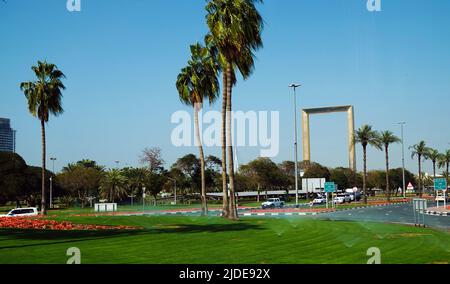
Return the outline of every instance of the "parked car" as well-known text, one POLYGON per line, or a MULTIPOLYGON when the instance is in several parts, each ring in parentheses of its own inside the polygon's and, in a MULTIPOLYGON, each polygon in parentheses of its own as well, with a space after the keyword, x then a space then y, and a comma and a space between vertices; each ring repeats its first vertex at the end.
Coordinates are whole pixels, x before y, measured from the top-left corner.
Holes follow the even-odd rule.
POLYGON ((269 198, 266 202, 262 203, 262 209, 268 209, 268 208, 272 209, 279 208, 283 208, 285 203, 279 198, 269 198))
POLYGON ((314 199, 312 203, 314 205, 319 205, 324 204, 326 203, 326 199, 322 197, 317 197, 319 198, 314 199))
POLYGON ((343 194, 336 196, 333 201, 335 204, 339 204, 350 203, 351 201, 351 200, 350 196, 346 195, 341 195, 343 194))
POLYGON ((17 208, 10 211, 10 212, 5 215, 0 215, 0 217, 18 217, 31 216, 35 216, 39 215, 37 208, 17 208))

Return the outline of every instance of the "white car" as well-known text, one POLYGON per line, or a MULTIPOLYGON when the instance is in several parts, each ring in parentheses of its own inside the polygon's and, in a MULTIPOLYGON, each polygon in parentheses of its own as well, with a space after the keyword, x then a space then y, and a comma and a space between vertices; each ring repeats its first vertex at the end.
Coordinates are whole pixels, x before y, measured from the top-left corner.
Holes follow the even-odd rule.
POLYGON ((0 215, 0 217, 17 217, 34 216, 38 216, 39 214, 37 208, 17 208, 10 211, 10 212, 5 215, 0 215))
POLYGON ((336 196, 333 201, 334 201, 335 204, 345 204, 343 203, 348 202, 348 196, 347 198, 344 196, 336 196))
POLYGON ((319 205, 324 204, 326 203, 326 199, 322 197, 320 197, 315 199, 314 199, 312 203, 314 205, 319 205))
POLYGON ((266 209, 268 208, 272 209, 279 208, 283 208, 285 203, 278 198, 269 198, 266 202, 262 203, 262 209, 266 209))

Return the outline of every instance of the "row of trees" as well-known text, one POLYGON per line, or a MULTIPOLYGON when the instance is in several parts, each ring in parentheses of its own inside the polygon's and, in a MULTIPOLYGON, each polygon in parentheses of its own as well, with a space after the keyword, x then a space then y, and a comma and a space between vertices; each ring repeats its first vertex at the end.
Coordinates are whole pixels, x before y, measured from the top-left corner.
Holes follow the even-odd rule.
POLYGON ((263 20, 254 3, 262 3, 262 0, 209 0, 206 6, 206 21, 209 31, 205 37, 203 45, 197 43, 191 46, 191 58, 178 76, 176 84, 180 99, 184 104, 192 105, 194 109, 196 134, 196 140, 199 147, 201 179, 202 212, 206 216, 207 210, 205 164, 204 153, 199 133, 198 112, 202 107, 205 99, 212 103, 217 100, 219 93, 219 74, 222 73, 222 129, 221 133, 222 151, 222 179, 223 201, 223 216, 234 220, 238 218, 235 198, 236 184, 233 155, 231 122, 232 100, 232 93, 233 87, 237 82, 237 70, 245 80, 251 75, 254 68, 254 52, 263 46, 261 35, 263 27, 263 20), (228 185, 230 194, 228 196, 228 185))
MULTIPOLYGON (((380 132, 373 130, 372 126, 368 125, 364 125, 355 132, 355 142, 361 144, 363 148, 363 184, 364 200, 367 204, 367 196, 366 192, 367 184, 367 147, 372 146, 377 149, 385 152, 386 169, 385 174, 385 185, 388 202, 391 196, 390 187, 389 152, 389 148, 391 144, 402 142, 401 139, 396 136, 390 131, 386 131, 380 132)), ((417 158, 418 162, 418 169, 419 173, 418 178, 418 184, 419 194, 422 198, 424 182, 423 181, 422 166, 423 160, 431 160, 433 164, 433 174, 436 179, 436 166, 446 169, 443 174, 448 180, 450 159, 450 150, 441 153, 437 150, 426 146, 426 141, 422 141, 417 144, 410 147, 411 154, 411 158, 417 158)))
MULTIPOLYGON (((112 202, 123 202, 135 197, 139 198, 145 192, 153 196, 156 201, 160 192, 173 193, 175 184, 182 199, 197 198, 202 192, 201 160, 192 154, 181 157, 168 169, 163 168, 164 161, 161 157, 161 150, 157 148, 144 150, 141 160, 144 166, 139 168, 107 169, 91 160, 84 160, 66 165, 58 175, 47 171, 46 176, 54 176, 53 192, 63 206, 71 206, 76 199, 81 207, 85 207, 94 200, 103 199, 112 202)), ((19 205, 22 201, 33 207, 40 198, 39 190, 41 181, 40 168, 28 167, 19 155, 7 153, 0 153, 0 204, 10 201, 14 201, 19 205)), ((270 190, 294 190, 295 163, 291 161, 285 161, 278 164, 267 158, 259 158, 240 167, 236 175, 236 186, 241 191, 258 191, 258 202, 259 196, 270 190)), ((356 186, 360 188, 363 183, 363 175, 346 168, 328 168, 314 162, 310 163, 300 162, 298 166, 304 171, 304 178, 324 178, 335 182, 341 190, 356 186)), ((210 192, 221 192, 222 179, 221 166, 221 160, 214 156, 207 156, 205 160, 205 191, 210 192)), ((367 188, 385 188, 385 171, 368 171, 367 176, 367 188)), ((402 183, 402 169, 394 169, 389 171, 389 188, 394 189, 401 187, 402 183)), ((415 176, 406 170, 406 180, 415 184, 415 176)))

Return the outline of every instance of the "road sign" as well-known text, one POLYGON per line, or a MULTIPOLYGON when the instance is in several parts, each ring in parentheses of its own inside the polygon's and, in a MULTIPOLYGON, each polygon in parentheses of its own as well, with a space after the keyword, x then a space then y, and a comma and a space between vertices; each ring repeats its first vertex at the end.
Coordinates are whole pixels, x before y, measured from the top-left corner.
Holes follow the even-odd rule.
POLYGON ((326 182, 324 186, 325 192, 328 193, 332 193, 336 191, 336 187, 335 183, 331 182, 326 182))
POLYGON ((446 191, 447 189, 447 182, 445 178, 436 178, 434 181, 434 186, 436 191, 446 191))
POLYGON ((414 187, 411 182, 410 182, 407 187, 408 190, 414 190, 414 187))

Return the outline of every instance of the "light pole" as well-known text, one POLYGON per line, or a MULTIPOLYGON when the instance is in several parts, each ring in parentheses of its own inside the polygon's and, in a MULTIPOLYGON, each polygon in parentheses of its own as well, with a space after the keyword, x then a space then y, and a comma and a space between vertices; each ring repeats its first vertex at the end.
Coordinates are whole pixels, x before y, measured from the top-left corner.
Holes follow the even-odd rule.
POLYGON ((171 178, 169 177, 168 179, 174 182, 174 205, 177 205, 177 192, 176 179, 171 178))
POLYGON ((116 160, 115 162, 116 164, 116 168, 118 169, 120 161, 116 160))
POLYGON ((297 106, 296 93, 296 89, 302 85, 298 84, 295 84, 293 83, 288 87, 293 88, 294 100, 294 140, 295 170, 295 181, 296 201, 296 207, 300 206, 299 205, 299 201, 298 182, 298 144, 297 123, 297 106))
POLYGON ((53 199, 52 201, 53 197, 52 194, 53 182, 54 168, 54 164, 56 160, 56 158, 55 157, 51 157, 50 160, 51 160, 53 165, 52 166, 52 176, 50 176, 50 208, 53 208, 53 199))
POLYGON ((143 201, 143 214, 145 211, 145 199, 146 195, 145 190, 146 192, 146 187, 141 188, 143 189, 142 197, 143 201))
POLYGON ((401 131, 402 149, 402 170, 403 188, 403 198, 406 198, 406 187, 405 182, 406 184, 405 177, 405 162, 404 145, 404 127, 406 124, 406 122, 400 122, 398 123, 401 127, 401 131))

